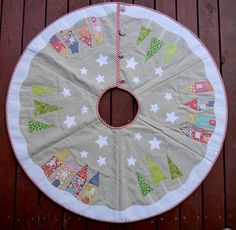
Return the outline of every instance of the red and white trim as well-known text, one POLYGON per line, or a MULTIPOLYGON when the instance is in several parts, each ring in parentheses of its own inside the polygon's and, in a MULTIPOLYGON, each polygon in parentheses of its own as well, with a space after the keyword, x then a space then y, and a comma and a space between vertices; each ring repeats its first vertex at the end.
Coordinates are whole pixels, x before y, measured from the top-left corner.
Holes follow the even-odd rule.
MULTIPOLYGON (((38 52, 46 45, 45 41, 48 41, 51 36, 63 27, 72 26, 74 22, 73 17, 76 21, 80 18, 87 17, 91 15, 103 16, 113 11, 117 11, 117 4, 120 8, 120 3, 103 3, 82 8, 67 15, 62 17, 58 20, 50 25, 45 29, 31 42, 23 53, 17 64, 12 76, 7 97, 6 110, 7 124, 9 136, 16 158, 25 172, 40 190, 51 199, 65 208, 79 215, 102 221, 122 223, 141 220, 152 217, 167 211, 176 206, 193 193, 206 177, 210 171, 218 157, 222 147, 226 131, 228 114, 228 110, 227 99, 222 79, 212 56, 200 40, 190 31, 182 25, 165 15, 161 13, 145 7, 122 3, 126 9, 125 14, 134 17, 151 18, 161 24, 164 23, 168 27, 169 24, 184 37, 191 49, 193 44, 197 45, 198 49, 194 50, 198 56, 208 57, 203 59, 207 75, 214 88, 216 98, 215 111, 217 122, 216 130, 209 143, 207 149, 207 158, 212 160, 204 160, 192 170, 190 177, 183 186, 165 195, 164 197, 154 204, 145 206, 139 205, 132 206, 125 210, 119 211, 111 209, 105 206, 90 206, 82 203, 71 195, 64 191, 54 188, 47 179, 40 168, 28 157, 27 144, 21 133, 19 125, 20 105, 20 100, 19 98, 21 85, 27 76, 29 65, 34 56, 28 49, 32 49, 38 52), (64 19, 68 25, 63 24, 64 19), (24 61, 24 65, 20 64, 24 61), (28 66, 24 66, 27 62, 28 66), (102 8, 105 7, 106 11, 102 8)), ((116 84, 110 87, 117 87, 120 79, 116 71, 116 84)), ((101 97, 98 98, 98 104, 101 97)))

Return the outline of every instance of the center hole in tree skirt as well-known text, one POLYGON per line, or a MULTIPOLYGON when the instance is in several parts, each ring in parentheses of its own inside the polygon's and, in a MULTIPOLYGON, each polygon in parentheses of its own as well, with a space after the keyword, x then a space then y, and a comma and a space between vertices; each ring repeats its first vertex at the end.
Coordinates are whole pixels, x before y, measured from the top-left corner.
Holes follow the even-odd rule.
POLYGON ((99 115, 101 120, 108 125, 114 127, 121 127, 130 124, 136 117, 138 110, 138 102, 137 100, 132 94, 125 90, 117 88, 112 88, 108 90, 102 95, 102 96, 99 101, 98 108, 99 115))

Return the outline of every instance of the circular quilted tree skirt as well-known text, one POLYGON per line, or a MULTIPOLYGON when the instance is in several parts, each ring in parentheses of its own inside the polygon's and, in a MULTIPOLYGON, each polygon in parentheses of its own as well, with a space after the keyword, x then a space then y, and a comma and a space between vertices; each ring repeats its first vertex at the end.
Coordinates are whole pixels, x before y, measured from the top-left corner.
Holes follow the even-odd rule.
POLYGON ((189 31, 181 25, 161 13, 139 6, 120 3, 106 3, 81 9, 63 17, 49 26, 34 39, 24 52, 14 71, 8 94, 7 107, 8 129, 16 157, 27 174, 40 189, 53 200, 68 209, 83 216, 110 222, 125 222, 139 220, 163 213, 180 203, 198 187, 212 167, 220 151, 226 130, 227 114, 226 95, 221 77, 213 60, 209 53, 199 40, 189 31), (113 127, 105 123, 99 113, 99 103, 102 96, 107 90, 115 87, 126 90, 135 96, 138 102, 138 111, 136 117, 130 124, 120 127, 113 127))

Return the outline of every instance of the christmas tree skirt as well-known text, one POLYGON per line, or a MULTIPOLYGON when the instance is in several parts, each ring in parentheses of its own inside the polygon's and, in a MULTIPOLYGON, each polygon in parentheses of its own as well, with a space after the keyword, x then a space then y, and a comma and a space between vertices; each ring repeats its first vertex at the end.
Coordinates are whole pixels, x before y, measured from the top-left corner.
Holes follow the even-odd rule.
POLYGON ((211 56, 204 46, 190 31, 161 13, 139 6, 120 3, 105 3, 81 9, 63 17, 49 26, 34 39, 24 52, 14 71, 9 89, 7 104, 7 120, 10 137, 16 157, 30 179, 47 195, 56 202, 68 209, 83 216, 110 222, 125 222, 143 219, 162 213, 177 205, 195 190, 210 171, 221 149, 226 129, 227 117, 226 95, 221 77, 211 56), (120 127, 113 127, 105 123, 99 113, 99 102, 105 91, 114 87, 124 89, 134 95, 138 102, 138 113, 130 124, 120 127))

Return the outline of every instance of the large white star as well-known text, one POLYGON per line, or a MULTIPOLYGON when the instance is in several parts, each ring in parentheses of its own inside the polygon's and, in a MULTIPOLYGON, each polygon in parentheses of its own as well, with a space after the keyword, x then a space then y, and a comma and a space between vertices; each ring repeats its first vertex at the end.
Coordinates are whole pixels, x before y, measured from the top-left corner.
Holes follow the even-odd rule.
POLYGON ((81 157, 83 158, 87 158, 87 156, 89 153, 90 152, 86 152, 84 149, 82 152, 80 152, 81 157))
POLYGON ((83 75, 87 75, 88 69, 87 69, 84 67, 80 69, 81 74, 83 75))
POLYGON ((163 71, 164 72, 160 66, 159 68, 155 68, 155 75, 163 76, 162 75, 163 71))
POLYGON ((100 156, 98 160, 97 161, 97 162, 101 168, 102 165, 106 165, 106 159, 107 158, 103 157, 100 156))
POLYGON ((99 74, 95 79, 96 79, 97 83, 105 82, 104 78, 105 77, 99 74))
POLYGON ((155 114, 159 109, 158 104, 151 104, 150 107, 150 111, 154 112, 155 114))
POLYGON ((82 114, 87 113, 88 113, 88 107, 85 106, 84 105, 81 109, 82 114))
POLYGON ((94 142, 98 144, 100 149, 104 146, 108 145, 107 140, 107 136, 104 136, 104 137, 100 135, 99 135, 98 139, 94 142))
POLYGON ((133 156, 130 156, 130 158, 127 158, 128 164, 128 166, 135 166, 136 160, 133 156))
POLYGON ((172 96, 172 94, 170 93, 165 93, 165 94, 164 98, 168 101, 172 99, 173 99, 172 96))
POLYGON ((66 115, 66 119, 63 123, 69 128, 71 128, 71 126, 76 125, 75 118, 75 116, 72 116, 66 115))
POLYGON ((139 77, 133 77, 133 78, 132 82, 136 84, 137 85, 140 81, 139 77))
POLYGON ((126 64, 126 68, 130 68, 135 69, 135 67, 138 63, 135 61, 134 57, 131 58, 126 60, 127 66, 126 64))
POLYGON ((139 140, 143 137, 142 136, 140 132, 136 132, 138 133, 135 133, 135 137, 133 137, 137 140, 139 140))
POLYGON ((71 96, 70 91, 69 89, 63 88, 63 91, 61 92, 64 96, 66 99, 67 96, 71 96))
POLYGON ((104 56, 100 54, 99 53, 99 58, 95 60, 97 61, 95 62, 98 62, 100 67, 101 67, 106 64, 108 64, 107 60, 108 58, 108 56, 104 56))
POLYGON ((150 146, 151 150, 156 149, 160 149, 160 145, 161 141, 157 139, 156 138, 155 136, 153 139, 149 141, 150 146))
POLYGON ((178 117, 174 114, 176 113, 174 111, 170 113, 166 113, 166 117, 165 121, 168 121, 172 123, 173 125, 176 119, 177 121, 178 117))

